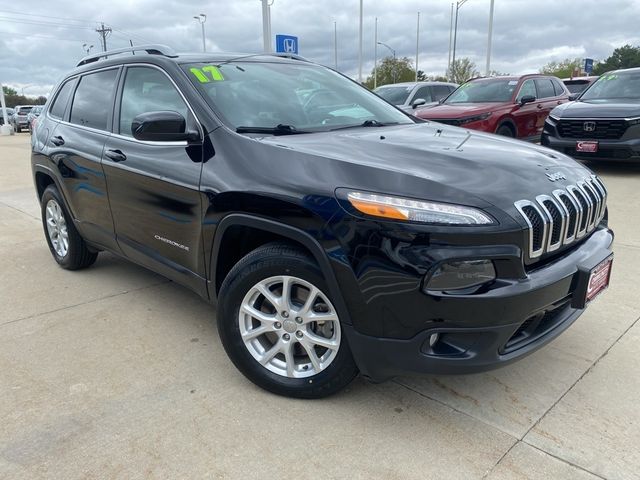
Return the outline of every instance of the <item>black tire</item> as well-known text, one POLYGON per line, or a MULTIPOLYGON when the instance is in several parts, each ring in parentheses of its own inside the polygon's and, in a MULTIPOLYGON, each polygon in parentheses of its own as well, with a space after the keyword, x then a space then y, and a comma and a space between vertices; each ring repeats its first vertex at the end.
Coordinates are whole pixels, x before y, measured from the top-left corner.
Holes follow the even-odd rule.
POLYGON ((76 270, 88 267, 96 261, 98 254, 99 253, 89 250, 88 246, 75 227, 62 196, 54 185, 49 185, 45 190, 41 199, 41 210, 42 222, 46 240, 50 250, 55 260, 62 268, 70 270, 76 270), (46 216, 46 210, 48 205, 51 200, 55 201, 60 207, 65 220, 68 238, 68 248, 66 252, 63 256, 56 252, 48 230, 46 216))
MULTIPOLYGON (((220 289, 217 318, 218 330, 223 345, 228 355, 236 367, 250 380, 257 385, 275 394, 298 398, 312 399, 325 397, 342 389, 354 379, 358 372, 347 342, 343 334, 336 354, 331 363, 318 373, 304 378, 293 378, 275 373, 259 363, 249 351, 241 336, 239 315, 241 305, 247 294, 256 284, 268 278, 281 275, 296 277, 312 284, 328 299, 330 303, 334 303, 329 294, 326 282, 314 260, 297 248, 281 243, 271 243, 263 246, 253 251, 240 260, 227 275, 220 289)), ((291 341, 296 342, 292 332, 291 341)))
POLYGON ((21 133, 21 129, 19 125, 17 124, 16 123, 16 127, 15 129, 16 133, 21 133))
POLYGON ((496 134, 499 135, 514 138, 515 136, 514 132, 512 128, 506 124, 503 124, 499 126, 500 127, 496 130, 496 134))

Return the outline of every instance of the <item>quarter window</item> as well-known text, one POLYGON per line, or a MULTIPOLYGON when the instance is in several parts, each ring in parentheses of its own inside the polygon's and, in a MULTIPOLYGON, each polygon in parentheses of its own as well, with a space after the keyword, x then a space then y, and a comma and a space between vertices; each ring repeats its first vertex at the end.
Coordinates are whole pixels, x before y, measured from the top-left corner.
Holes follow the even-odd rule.
POLYGON ((165 74, 155 68, 143 67, 131 67, 127 69, 121 100, 119 128, 120 135, 132 136, 131 126, 135 117, 143 113, 158 111, 173 111, 179 113, 186 119, 188 114, 188 108, 180 95, 172 83, 165 74))
POLYGON ((89 74, 82 77, 75 93, 72 105, 70 120, 71 123, 100 130, 108 130, 108 120, 113 104, 113 91, 116 83, 117 69, 113 69, 89 74))
POLYGON ((68 80, 60 89, 48 113, 54 118, 58 119, 62 119, 64 115, 68 101, 70 97, 75 79, 71 80, 68 80))

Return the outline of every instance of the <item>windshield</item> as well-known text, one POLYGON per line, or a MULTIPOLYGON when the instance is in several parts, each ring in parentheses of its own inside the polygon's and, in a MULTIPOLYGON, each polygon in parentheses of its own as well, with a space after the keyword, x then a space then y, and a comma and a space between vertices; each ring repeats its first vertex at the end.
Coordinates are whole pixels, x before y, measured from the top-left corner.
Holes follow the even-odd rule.
POLYGON ((628 72, 620 72, 602 75, 582 96, 579 100, 594 100, 617 99, 640 99, 640 71, 630 71, 628 72))
POLYGON ((32 107, 19 107, 17 111, 17 113, 21 115, 25 115, 29 113, 31 111, 32 107))
POLYGON ((190 64, 182 66, 193 83, 201 91, 212 108, 221 115, 224 121, 233 128, 243 127, 274 128, 281 126, 289 126, 299 131, 321 131, 344 127, 361 125, 367 121, 376 125, 403 123, 407 124, 414 123, 409 117, 398 111, 365 88, 326 68, 310 64, 236 62, 219 65, 209 64, 190 64))
POLYGON ((394 105, 403 105, 407 100, 412 88, 404 86, 383 86, 385 87, 380 87, 374 90, 375 93, 386 100, 390 103, 394 105))
POLYGON ((498 102, 506 102, 510 101, 518 84, 518 80, 494 79, 489 80, 479 80, 466 83, 461 86, 448 97, 444 104, 469 103, 498 102))

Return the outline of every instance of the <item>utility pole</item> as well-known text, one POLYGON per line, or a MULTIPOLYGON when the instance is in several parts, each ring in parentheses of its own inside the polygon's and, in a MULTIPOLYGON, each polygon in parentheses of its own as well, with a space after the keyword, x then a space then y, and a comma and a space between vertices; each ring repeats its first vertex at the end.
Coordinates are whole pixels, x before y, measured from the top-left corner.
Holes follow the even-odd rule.
POLYGON ((206 21, 207 17, 205 14, 202 13, 197 16, 192 17, 195 19, 200 23, 202 32, 202 44, 203 52, 206 52, 206 44, 205 29, 204 25, 206 21))
POLYGON ((449 48, 448 63, 446 75, 449 80, 451 80, 451 59, 452 49, 453 27, 454 7, 454 3, 451 3, 450 25, 449 48))
POLYGON ((486 61, 486 76, 488 77, 490 74, 491 52, 492 48, 492 33, 493 29, 494 9, 494 0, 491 0, 490 7, 490 14, 488 32, 487 58, 486 61))
POLYGON ((360 0, 359 5, 359 43, 358 66, 359 64, 358 71, 358 80, 361 85, 362 83, 362 73, 363 51, 363 0, 360 0))
POLYGON ((338 22, 334 21, 334 67, 337 72, 338 68, 338 51, 337 40, 338 42, 337 35, 337 23, 338 22))
POLYGON ((103 51, 106 52, 107 50, 107 44, 106 40, 108 36, 112 33, 112 28, 110 27, 105 27, 104 23, 101 23, 101 28, 96 28, 96 32, 100 34, 103 51))
POLYGON ((418 74, 419 52, 419 45, 420 23, 420 12, 418 12, 417 15, 417 23, 416 44, 416 55, 415 76, 415 80, 417 83, 418 79, 418 74))
POLYGON ((375 44, 374 45, 374 89, 377 88, 377 46, 378 42, 377 38, 378 28, 378 19, 379 18, 375 17, 374 39, 375 44))

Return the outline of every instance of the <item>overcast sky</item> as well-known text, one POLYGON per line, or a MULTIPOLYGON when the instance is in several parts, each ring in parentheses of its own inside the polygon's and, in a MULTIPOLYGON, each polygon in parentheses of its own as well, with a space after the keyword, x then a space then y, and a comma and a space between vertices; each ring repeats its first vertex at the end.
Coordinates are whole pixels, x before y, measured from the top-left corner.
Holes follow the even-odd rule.
MULTIPOLYGON (((191 17, 200 13, 207 14, 206 28, 207 50, 258 53, 262 48, 261 2, 257 0, 212 0, 195 2, 182 0, 31 0, 27 2, 3 2, 0 6, 0 82, 31 95, 47 94, 52 85, 84 55, 83 42, 100 49, 100 41, 95 29, 99 21, 114 29, 107 41, 108 49, 127 46, 130 38, 136 45, 145 42, 166 44, 179 51, 201 51, 201 26, 191 17)), ((495 0, 495 13, 492 69, 511 74, 534 72, 548 62, 569 57, 591 57, 604 60, 615 48, 628 43, 640 46, 640 0, 495 0)), ((364 0, 364 77, 371 72, 374 59, 374 19, 378 16, 378 40, 389 44, 400 55, 415 59, 417 11, 421 12, 420 41, 420 68, 428 74, 444 74, 448 60, 451 0, 364 0)), ((275 0, 272 9, 272 33, 296 34, 300 39, 300 54, 318 62, 333 66, 333 21, 338 23, 338 69, 356 78, 358 69, 358 20, 359 0, 275 0)), ((487 33, 490 0, 469 0, 460 10, 457 57, 470 57, 483 73, 486 59, 487 33)), ((379 57, 388 53, 379 47, 379 57)))

